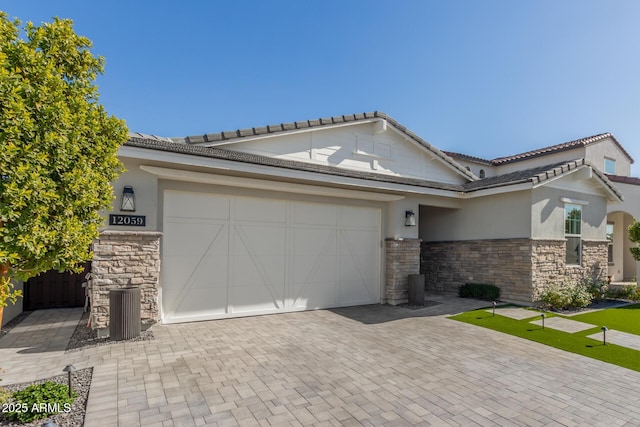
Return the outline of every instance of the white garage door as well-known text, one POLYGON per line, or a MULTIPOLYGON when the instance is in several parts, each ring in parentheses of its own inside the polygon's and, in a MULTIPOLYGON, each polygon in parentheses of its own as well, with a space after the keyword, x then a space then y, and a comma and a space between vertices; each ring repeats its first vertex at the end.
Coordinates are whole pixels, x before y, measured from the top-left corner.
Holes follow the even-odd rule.
POLYGON ((164 194, 164 231, 162 251, 162 299, 163 321, 168 323, 376 303, 380 302, 380 238, 381 214, 378 208, 231 196, 168 190, 164 194))

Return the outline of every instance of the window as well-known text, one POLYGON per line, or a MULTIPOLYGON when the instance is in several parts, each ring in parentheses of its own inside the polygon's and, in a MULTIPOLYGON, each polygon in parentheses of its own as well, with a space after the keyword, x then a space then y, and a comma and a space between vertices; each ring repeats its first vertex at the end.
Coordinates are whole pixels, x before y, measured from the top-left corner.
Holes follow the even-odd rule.
POLYGON ((614 227, 614 223, 607 223, 606 226, 606 235, 608 242, 608 261, 609 265, 614 263, 613 256, 613 243, 614 227))
POLYGON ((566 263, 570 265, 581 265, 581 221, 582 207, 579 205, 569 204, 565 204, 565 238, 567 239, 566 250, 566 263))
POLYGON ((479 178, 485 178, 486 174, 485 175, 485 171, 484 169, 480 169, 479 174, 479 178))
POLYGON ((615 174, 615 159, 605 158, 604 161, 604 172, 608 174, 615 174))

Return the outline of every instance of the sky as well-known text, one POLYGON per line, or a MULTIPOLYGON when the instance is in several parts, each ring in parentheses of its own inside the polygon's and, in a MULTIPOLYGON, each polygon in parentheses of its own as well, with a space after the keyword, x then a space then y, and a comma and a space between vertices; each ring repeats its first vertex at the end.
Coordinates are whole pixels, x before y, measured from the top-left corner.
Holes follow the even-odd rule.
POLYGON ((93 40, 93 53, 106 58, 105 74, 98 78, 100 101, 109 113, 126 120, 130 131, 167 136, 185 136, 378 110, 386 113, 436 147, 488 159, 505 156, 610 131, 637 162, 632 167, 632 175, 640 177, 640 2, 635 0, 408 0, 404 1, 352 0, 174 1, 0 0, 0 10, 24 22, 45 23, 56 17, 73 19, 76 32, 93 40))

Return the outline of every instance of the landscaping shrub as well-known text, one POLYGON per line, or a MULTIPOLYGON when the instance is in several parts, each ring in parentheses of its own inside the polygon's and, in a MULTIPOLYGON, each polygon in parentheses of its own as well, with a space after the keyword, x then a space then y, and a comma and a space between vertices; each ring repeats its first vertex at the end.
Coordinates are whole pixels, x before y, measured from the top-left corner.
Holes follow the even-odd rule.
POLYGON ((499 299, 500 295, 500 288, 494 285, 486 284, 482 284, 468 283, 458 287, 458 293, 460 297, 465 298, 474 298, 488 300, 495 300, 499 299))
POLYGON ((593 301, 602 301, 606 296, 607 291, 609 287, 608 283, 604 280, 591 278, 586 278, 583 282, 587 289, 591 294, 593 298, 593 301))
POLYGON ((608 289, 606 293, 606 297, 614 299, 622 299, 634 301, 640 301, 640 290, 638 286, 630 285, 623 288, 612 288, 608 289))
MULTIPOLYGON (((11 393, 2 387, 0 385, 0 404, 4 403, 9 397, 10 397, 11 393)), ((1 367, 0 370, 0 374, 4 373, 4 371, 1 367)), ((1 382, 1 378, 0 380, 1 382)))
POLYGON ((558 310, 563 309, 583 308, 588 306, 592 302, 593 297, 587 285, 583 282, 566 282, 562 283, 555 283, 548 285, 540 295, 539 300, 545 307, 558 310))
POLYGON ((69 390, 67 385, 57 383, 50 381, 44 383, 32 385, 14 393, 9 408, 13 409, 5 415, 10 419, 19 421, 23 423, 28 423, 34 420, 45 418, 70 409, 72 404, 77 396, 77 392, 73 391, 73 397, 69 398, 69 390))

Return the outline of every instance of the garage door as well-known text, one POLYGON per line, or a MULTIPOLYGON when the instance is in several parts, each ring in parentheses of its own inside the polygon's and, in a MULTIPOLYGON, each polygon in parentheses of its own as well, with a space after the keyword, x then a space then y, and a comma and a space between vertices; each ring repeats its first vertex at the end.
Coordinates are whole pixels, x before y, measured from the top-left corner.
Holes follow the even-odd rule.
POLYGON ((163 322, 170 323, 375 303, 380 301, 380 279, 381 213, 379 208, 346 206, 337 204, 313 203, 166 190, 164 194, 164 232, 162 250, 162 298, 163 322))

